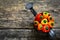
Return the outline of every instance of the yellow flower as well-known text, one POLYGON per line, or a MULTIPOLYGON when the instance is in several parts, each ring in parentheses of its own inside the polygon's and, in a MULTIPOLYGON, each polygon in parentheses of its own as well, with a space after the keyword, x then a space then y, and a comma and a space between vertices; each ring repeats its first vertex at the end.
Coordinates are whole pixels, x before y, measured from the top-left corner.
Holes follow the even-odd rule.
POLYGON ((49 14, 48 12, 43 12, 43 14, 44 18, 48 18, 49 14))
POLYGON ((55 22, 51 21, 48 23, 51 28, 53 28, 54 24, 54 23, 55 22))
POLYGON ((45 25, 43 24, 48 24, 48 20, 46 19, 43 19, 41 22, 41 24, 45 25))

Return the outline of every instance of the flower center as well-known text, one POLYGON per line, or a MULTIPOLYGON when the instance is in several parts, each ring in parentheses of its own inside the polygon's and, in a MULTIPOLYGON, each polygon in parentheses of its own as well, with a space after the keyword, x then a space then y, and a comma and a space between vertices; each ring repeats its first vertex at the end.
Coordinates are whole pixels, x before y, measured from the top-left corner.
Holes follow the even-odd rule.
POLYGON ((47 14, 46 12, 45 14, 47 14))
POLYGON ((46 26, 46 30, 48 30, 48 26, 46 26))
POLYGON ((52 17, 50 17, 50 20, 52 20, 52 17))
POLYGON ((54 24, 55 23, 51 23, 52 27, 54 24))
POLYGON ((34 22, 34 24, 37 24, 37 22, 34 22))
POLYGON ((44 20, 44 23, 46 23, 46 20, 44 20))
POLYGON ((42 28, 42 25, 40 25, 40 28, 42 28))
POLYGON ((45 14, 49 13, 47 12, 46 10, 45 14))
POLYGON ((44 16, 40 16, 40 19, 44 18, 42 17, 44 16))

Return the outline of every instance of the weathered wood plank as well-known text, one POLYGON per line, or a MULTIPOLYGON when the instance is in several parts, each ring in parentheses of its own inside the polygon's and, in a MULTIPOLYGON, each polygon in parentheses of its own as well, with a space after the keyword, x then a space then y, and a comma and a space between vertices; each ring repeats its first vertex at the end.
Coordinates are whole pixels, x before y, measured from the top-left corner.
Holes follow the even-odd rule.
MULTIPOLYGON (((39 40, 37 39, 42 40, 51 40, 48 35, 44 33, 38 32, 36 30, 32 29, 0 29, 0 40, 25 40, 23 39, 30 40, 39 40)), ((60 31, 59 33, 60 30, 58 29, 54 29, 54 30, 56 34, 56 39, 54 40, 59 39, 60 39, 60 31)))

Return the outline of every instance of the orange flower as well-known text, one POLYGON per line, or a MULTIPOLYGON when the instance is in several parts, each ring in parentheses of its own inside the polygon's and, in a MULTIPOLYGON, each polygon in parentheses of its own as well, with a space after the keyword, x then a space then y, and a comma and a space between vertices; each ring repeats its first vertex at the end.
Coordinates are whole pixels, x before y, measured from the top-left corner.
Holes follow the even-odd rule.
POLYGON ((53 28, 54 24, 54 23, 55 22, 51 21, 47 24, 51 27, 49 28, 53 28))
POLYGON ((42 24, 38 24, 38 28, 36 29, 41 30, 42 30, 42 26, 43 28, 42 24))
POLYGON ((38 26, 39 22, 38 21, 34 21, 34 26, 38 26))
POLYGON ((49 16, 48 19, 50 21, 54 21, 53 17, 51 16, 49 16))

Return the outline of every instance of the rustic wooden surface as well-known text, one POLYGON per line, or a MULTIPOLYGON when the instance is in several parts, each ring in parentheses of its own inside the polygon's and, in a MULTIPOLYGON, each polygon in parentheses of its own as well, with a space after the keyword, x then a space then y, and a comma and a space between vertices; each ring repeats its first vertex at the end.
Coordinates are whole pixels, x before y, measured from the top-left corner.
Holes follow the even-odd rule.
POLYGON ((29 0, 31 1, 27 0, 9 0, 11 1, 7 0, 0 0, 0 28, 32 28, 32 25, 34 17, 32 13, 29 11, 25 9, 25 7, 26 3, 31 2, 33 2, 34 6, 35 11, 36 9, 37 14, 38 12, 49 11, 54 18, 55 20, 55 26, 53 27, 60 27, 59 23, 60 24, 59 20, 60 22, 60 4, 59 6, 60 1, 58 0, 48 0, 50 1, 46 0, 29 0))
MULTIPOLYGON (((40 32, 39 32, 34 29, 0 29, 0 40, 52 40, 50 38, 47 34, 40 32)), ((60 30, 55 29, 54 32, 55 30, 56 36, 54 40, 60 40, 60 31, 59 33, 60 30)))
POLYGON ((35 11, 36 10, 37 14, 38 12, 49 11, 54 18, 55 20, 55 25, 54 28, 59 29, 59 30, 55 30, 57 36, 56 37, 57 39, 56 40, 60 40, 60 32, 59 31, 60 31, 60 5, 59 4, 60 4, 60 1, 59 0, 0 0, 0 40, 50 40, 49 37, 46 36, 46 34, 42 34, 42 33, 40 33, 34 30, 33 28, 33 19, 34 19, 34 17, 33 14, 28 10, 25 9, 25 5, 26 5, 26 3, 33 2, 35 11), (20 28, 20 29, 14 29, 14 28, 20 28), (10 28, 10 29, 7 29, 7 28, 10 28), (12 27, 13 29, 11 29, 12 27), (27 29, 25 29, 26 27, 27 29), (2 28, 2 29, 1 28, 2 28), (6 28, 6 29, 5 29, 6 28))

